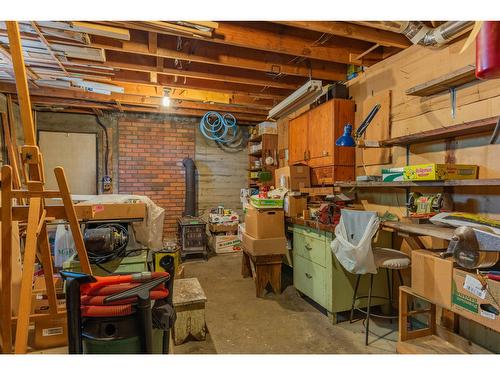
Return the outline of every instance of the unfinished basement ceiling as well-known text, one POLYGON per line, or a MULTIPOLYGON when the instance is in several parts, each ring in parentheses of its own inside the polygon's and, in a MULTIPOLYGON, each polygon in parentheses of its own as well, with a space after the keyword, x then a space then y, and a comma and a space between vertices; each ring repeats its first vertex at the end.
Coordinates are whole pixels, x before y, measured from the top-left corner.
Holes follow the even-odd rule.
MULTIPOLYGON (((69 111, 116 110, 123 111, 165 113, 193 116, 200 116, 209 110, 232 112, 241 123, 252 123, 265 120, 268 110, 311 78, 322 80, 324 84, 345 80, 348 64, 369 66, 410 46, 411 42, 403 35, 378 28, 346 22, 313 21, 257 22, 146 21, 142 22, 37 22, 20 22, 23 49, 33 104, 38 108, 63 108, 69 111), (161 100, 166 92, 171 96, 171 107, 161 107, 161 100)), ((5 23, 0 22, 0 92, 16 94, 5 23)))

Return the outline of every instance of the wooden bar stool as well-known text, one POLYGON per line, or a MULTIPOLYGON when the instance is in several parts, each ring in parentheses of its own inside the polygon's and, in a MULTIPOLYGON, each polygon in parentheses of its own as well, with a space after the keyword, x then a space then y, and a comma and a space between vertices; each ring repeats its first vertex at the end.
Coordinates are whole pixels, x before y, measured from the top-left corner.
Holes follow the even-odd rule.
POLYGON ((268 284, 269 284, 275 294, 281 294, 281 274, 282 254, 273 254, 259 255, 251 254, 245 247, 243 250, 242 265, 242 275, 244 278, 249 277, 253 277, 255 282, 256 292, 256 297, 262 297, 264 291, 268 284))

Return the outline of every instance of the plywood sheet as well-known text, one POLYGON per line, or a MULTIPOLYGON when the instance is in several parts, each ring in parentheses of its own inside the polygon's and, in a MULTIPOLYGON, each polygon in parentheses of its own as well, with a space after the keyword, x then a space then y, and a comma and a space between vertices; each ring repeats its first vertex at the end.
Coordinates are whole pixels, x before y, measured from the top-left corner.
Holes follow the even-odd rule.
MULTIPOLYGON (((363 119, 368 115, 375 105, 380 104, 381 107, 369 126, 364 136, 364 139, 369 140, 375 140, 379 141, 389 139, 390 137, 390 123, 391 101, 391 90, 386 90, 367 97, 363 102, 363 119)), ((359 165, 373 165, 386 164, 391 162, 391 148, 373 148, 371 149, 362 149, 361 154, 362 158, 356 163, 359 165)), ((360 122, 356 125, 359 126, 360 122)))

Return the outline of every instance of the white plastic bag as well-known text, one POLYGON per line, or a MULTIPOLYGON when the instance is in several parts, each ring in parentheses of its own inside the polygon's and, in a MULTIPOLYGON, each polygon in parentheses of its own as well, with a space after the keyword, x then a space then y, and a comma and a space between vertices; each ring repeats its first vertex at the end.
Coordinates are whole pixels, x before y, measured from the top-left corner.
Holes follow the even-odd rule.
POLYGON ((365 211, 341 210, 341 216, 339 224, 335 227, 335 238, 331 243, 331 247, 332 251, 344 268, 348 271, 355 274, 364 274, 369 273, 376 274, 377 270, 372 251, 372 239, 379 229, 379 219, 375 212, 365 211))

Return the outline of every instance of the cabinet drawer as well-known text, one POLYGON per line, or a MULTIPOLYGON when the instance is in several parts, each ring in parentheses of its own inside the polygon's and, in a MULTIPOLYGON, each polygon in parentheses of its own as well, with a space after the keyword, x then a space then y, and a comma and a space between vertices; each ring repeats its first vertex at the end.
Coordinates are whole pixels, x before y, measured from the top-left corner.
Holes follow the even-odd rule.
POLYGON ((318 238, 316 237, 298 233, 294 233, 293 249, 295 254, 299 255, 304 258, 308 260, 312 261, 323 267, 327 266, 326 265, 325 246, 325 238, 318 238))
POLYGON ((326 269, 317 264, 306 259, 298 255, 294 252, 294 269, 293 276, 295 288, 322 306, 326 308, 327 303, 326 294, 326 269))
POLYGON ((294 234, 298 234, 303 235, 320 240, 325 240, 325 237, 331 238, 331 233, 329 232, 319 231, 316 229, 304 226, 293 225, 293 230, 294 234))

